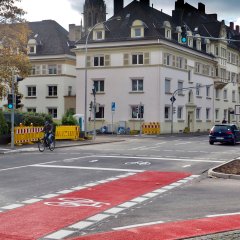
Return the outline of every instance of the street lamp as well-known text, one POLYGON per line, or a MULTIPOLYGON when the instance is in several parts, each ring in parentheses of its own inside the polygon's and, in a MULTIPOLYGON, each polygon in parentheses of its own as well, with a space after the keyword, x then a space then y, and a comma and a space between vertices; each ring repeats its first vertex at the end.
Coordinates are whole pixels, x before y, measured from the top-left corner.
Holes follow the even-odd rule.
POLYGON ((84 129, 85 135, 86 137, 87 129, 87 75, 87 59, 88 47, 88 43, 89 37, 92 31, 98 26, 106 23, 107 22, 117 19, 115 20, 121 20, 121 17, 114 17, 102 22, 96 23, 89 31, 86 38, 85 47, 85 84, 84 93, 85 97, 84 114, 84 129))

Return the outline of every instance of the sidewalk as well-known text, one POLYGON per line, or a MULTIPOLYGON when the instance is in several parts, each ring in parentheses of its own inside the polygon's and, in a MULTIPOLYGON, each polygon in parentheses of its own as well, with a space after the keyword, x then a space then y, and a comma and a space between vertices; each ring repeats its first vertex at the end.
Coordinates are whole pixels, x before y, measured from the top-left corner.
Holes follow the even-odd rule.
MULTIPOLYGON (((56 143, 56 147, 54 148, 64 148, 69 147, 80 146, 96 144, 100 144, 114 142, 119 142, 124 141, 124 138, 125 137, 113 135, 115 136, 109 135, 99 135, 101 136, 97 136, 95 140, 75 140, 77 141, 71 140, 57 140, 56 143)), ((12 144, 4 145, 0 145, 0 154, 5 154, 16 153, 27 152, 38 151, 38 147, 37 143, 35 143, 31 144, 16 145, 12 150, 11 145, 12 144)))

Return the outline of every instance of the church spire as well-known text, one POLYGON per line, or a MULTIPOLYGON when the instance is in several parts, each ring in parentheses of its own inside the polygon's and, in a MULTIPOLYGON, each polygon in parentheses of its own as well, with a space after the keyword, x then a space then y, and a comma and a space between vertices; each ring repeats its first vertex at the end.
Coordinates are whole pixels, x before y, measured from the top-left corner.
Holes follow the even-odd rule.
POLYGON ((83 6, 84 23, 84 27, 85 31, 90 28, 94 26, 96 23, 106 21, 106 5, 104 1, 105 0, 85 0, 84 7, 83 6))

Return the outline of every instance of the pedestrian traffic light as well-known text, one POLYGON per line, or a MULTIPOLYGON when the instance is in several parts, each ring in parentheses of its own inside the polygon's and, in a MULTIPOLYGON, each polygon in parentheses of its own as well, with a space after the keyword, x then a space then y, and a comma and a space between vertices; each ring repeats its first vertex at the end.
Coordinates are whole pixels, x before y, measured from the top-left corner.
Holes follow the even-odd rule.
POLYGON ((22 96, 18 94, 16 96, 16 101, 15 108, 17 109, 21 107, 21 98, 22 96))
POLYGON ((181 28, 182 32, 181 33, 181 42, 185 44, 187 41, 187 31, 185 26, 184 26, 182 27, 181 28))
POLYGON ((13 109, 14 105, 13 98, 14 95, 12 94, 8 94, 7 101, 8 99, 8 109, 13 109))
POLYGON ((140 109, 140 113, 143 114, 144 112, 144 108, 141 104, 140 109))

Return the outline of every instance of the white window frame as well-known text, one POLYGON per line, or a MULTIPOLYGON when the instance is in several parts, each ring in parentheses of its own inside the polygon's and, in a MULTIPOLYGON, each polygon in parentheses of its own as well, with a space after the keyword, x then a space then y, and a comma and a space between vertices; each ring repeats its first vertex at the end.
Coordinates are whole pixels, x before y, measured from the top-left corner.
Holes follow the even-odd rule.
POLYGON ((103 67, 105 64, 105 59, 104 55, 97 55, 93 57, 93 66, 96 67, 103 67))
POLYGON ((170 120, 171 118, 171 107, 169 105, 165 105, 164 110, 164 116, 165 120, 170 120))
POLYGON ((170 94, 171 92, 171 79, 167 78, 165 78, 165 94, 170 94))
POLYGON ((36 97, 36 86, 27 86, 27 97, 36 97))
POLYGON ((142 53, 133 53, 132 56, 132 65, 143 65, 144 63, 144 54, 142 53))
POLYGON ((57 107, 49 107, 48 110, 48 114, 52 116, 52 118, 57 118, 58 116, 58 114, 57 107))
POLYGON ((202 108, 198 107, 196 109, 196 120, 200 120, 201 118, 201 109, 202 108))
POLYGON ((48 97, 57 97, 58 95, 58 86, 56 85, 49 85, 48 88, 48 97))
POLYGON ((183 106, 178 106, 177 111, 177 118, 179 119, 183 119, 183 106))
POLYGON ((132 82, 132 92, 143 92, 143 79, 133 79, 131 80, 132 82), (133 84, 136 82, 136 85, 133 84), (133 87, 136 86, 136 89, 133 87))
POLYGON ((93 80, 93 86, 95 87, 96 93, 103 93, 105 89, 105 81, 101 79, 102 80, 93 80))

